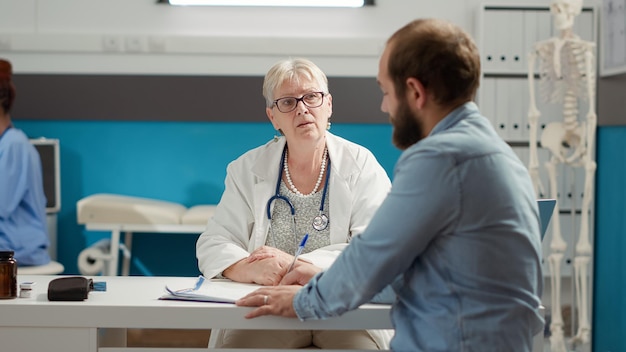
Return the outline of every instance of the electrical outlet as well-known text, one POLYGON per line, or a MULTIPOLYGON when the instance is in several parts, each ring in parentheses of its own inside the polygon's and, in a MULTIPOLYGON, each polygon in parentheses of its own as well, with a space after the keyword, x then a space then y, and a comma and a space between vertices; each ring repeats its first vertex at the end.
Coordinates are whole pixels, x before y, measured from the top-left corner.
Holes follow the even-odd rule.
POLYGON ((102 39, 102 47, 105 52, 118 52, 122 50, 121 39, 120 37, 116 36, 104 36, 102 39))
POLYGON ((11 50, 11 38, 7 35, 0 35, 0 51, 7 51, 11 50))
POLYGON ((144 52, 145 50, 145 42, 144 38, 137 36, 129 36, 125 38, 125 50, 128 52, 135 53, 144 52))

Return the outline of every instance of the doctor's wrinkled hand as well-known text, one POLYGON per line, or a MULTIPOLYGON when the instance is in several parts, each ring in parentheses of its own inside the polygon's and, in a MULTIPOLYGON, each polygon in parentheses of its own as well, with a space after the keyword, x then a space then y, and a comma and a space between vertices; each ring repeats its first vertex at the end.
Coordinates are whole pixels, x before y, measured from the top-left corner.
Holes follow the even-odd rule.
POLYGON ((234 281, 249 283, 254 283, 266 286, 274 286, 279 284, 291 263, 287 258, 269 257, 268 258, 257 260, 250 263, 246 257, 232 265, 223 272, 224 276, 234 281))
POLYGON ((286 273, 278 285, 304 285, 308 283, 313 276, 322 271, 322 269, 312 264, 304 262, 298 262, 290 272, 286 273))
POLYGON ((258 248, 251 252, 247 259, 249 263, 256 261, 269 258, 274 258, 280 262, 289 263, 293 260, 293 255, 284 252, 274 247, 268 246, 263 246, 258 248))
POLYGON ((291 285, 287 286, 281 286, 261 288, 251 293, 236 301, 236 306, 259 307, 244 316, 248 319, 266 315, 273 315, 287 317, 297 317, 292 303, 295 294, 303 287, 298 285, 291 285))

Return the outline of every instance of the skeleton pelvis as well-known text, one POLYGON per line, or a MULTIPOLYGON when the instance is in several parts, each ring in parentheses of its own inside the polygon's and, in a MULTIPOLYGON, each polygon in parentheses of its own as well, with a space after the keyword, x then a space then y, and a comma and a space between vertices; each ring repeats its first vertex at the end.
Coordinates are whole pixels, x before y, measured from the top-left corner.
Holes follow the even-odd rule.
POLYGON ((584 152, 586 138, 584 124, 580 123, 578 126, 571 130, 566 130, 564 122, 551 122, 545 126, 541 134, 540 142, 542 147, 547 149, 560 160, 564 162, 567 160, 572 161, 582 156, 584 152))

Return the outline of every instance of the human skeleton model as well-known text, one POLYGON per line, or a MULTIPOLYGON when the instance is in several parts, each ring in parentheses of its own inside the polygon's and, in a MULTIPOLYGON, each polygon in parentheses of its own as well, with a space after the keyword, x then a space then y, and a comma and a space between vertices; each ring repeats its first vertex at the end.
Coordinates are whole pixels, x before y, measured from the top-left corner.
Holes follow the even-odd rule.
MULTIPOLYGON (((533 180, 537 194, 545 194, 539 176, 539 169, 537 151, 537 126, 540 115, 535 100, 534 83, 535 61, 538 60, 540 77, 539 86, 540 97, 549 102, 563 104, 563 121, 547 123, 540 137, 541 146, 550 152, 550 159, 545 165, 548 173, 551 197, 557 199, 557 164, 564 164, 572 168, 583 167, 585 171, 585 178, 581 211, 580 235, 575 247, 574 269, 576 302, 578 309, 578 329, 573 341, 587 344, 590 340, 590 328, 588 309, 588 270, 592 252, 589 234, 589 208, 593 195, 593 187, 596 164, 592 156, 597 120, 594 101, 595 95, 594 43, 582 40, 572 32, 574 19, 582 11, 582 0, 553 0, 550 7, 556 27, 560 32, 560 36, 536 43, 529 57, 528 77, 530 90, 530 105, 528 114, 530 129, 530 151, 529 170, 533 180), (589 107, 585 121, 578 121, 578 98, 588 98, 589 107)), ((548 262, 551 273, 551 288, 552 315, 550 344, 552 352, 565 352, 560 296, 561 264, 567 245, 561 234, 558 207, 556 206, 552 219, 552 237, 548 262)))

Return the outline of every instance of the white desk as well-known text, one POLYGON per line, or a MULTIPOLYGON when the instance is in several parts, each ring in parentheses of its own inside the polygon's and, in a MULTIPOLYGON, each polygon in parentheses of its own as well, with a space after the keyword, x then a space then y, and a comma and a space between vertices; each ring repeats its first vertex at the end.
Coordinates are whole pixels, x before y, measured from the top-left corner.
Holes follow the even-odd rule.
POLYGON ((19 298, 8 300, 0 300, 0 341, 3 351, 102 352, 194 351, 199 352, 207 349, 159 348, 126 348, 126 328, 207 329, 219 328, 234 329, 301 329, 305 330, 328 329, 346 330, 353 329, 391 329, 388 305, 365 305, 340 317, 326 320, 301 322, 295 319, 270 316, 245 320, 244 314, 251 309, 230 304, 157 300, 164 292, 165 284, 184 286, 188 282, 194 282, 196 278, 150 277, 125 277, 103 276, 93 277, 94 281, 106 281, 107 292, 90 292, 88 300, 77 302, 51 302, 47 300, 47 287, 50 280, 59 276, 40 275, 18 276, 18 282, 29 281, 36 282, 31 298, 19 298))
POLYGON ((133 233, 166 233, 175 234, 175 233, 200 235, 206 229, 206 225, 160 224, 124 224, 102 223, 87 223, 85 226, 87 230, 96 231, 106 231, 111 233, 110 238, 110 249, 103 275, 115 276, 118 275, 118 266, 120 246, 121 233, 124 232, 125 236, 122 249, 124 251, 121 275, 125 276, 129 275, 132 249, 132 237, 133 233))

